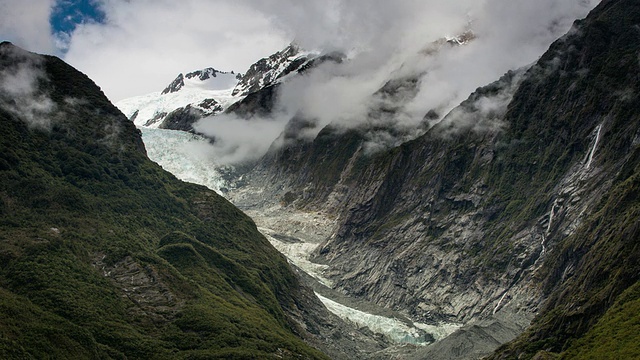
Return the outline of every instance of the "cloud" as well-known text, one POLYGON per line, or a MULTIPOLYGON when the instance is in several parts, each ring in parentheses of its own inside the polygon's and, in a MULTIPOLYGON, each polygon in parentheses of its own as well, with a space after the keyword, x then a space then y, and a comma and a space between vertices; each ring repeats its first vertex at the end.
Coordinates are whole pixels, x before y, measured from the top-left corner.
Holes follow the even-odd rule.
POLYGON ((243 72, 256 60, 283 48, 289 41, 280 30, 276 29, 265 15, 251 8, 235 2, 186 0, 177 2, 166 0, 103 0, 100 7, 105 14, 104 24, 92 23, 79 25, 71 36, 65 60, 86 73, 101 86, 109 98, 114 102, 129 97, 162 90, 178 73, 209 67, 227 71, 243 72))
MULTIPOLYGON (((433 110, 442 117, 466 98, 472 91, 497 79, 507 71, 531 64, 544 52, 552 41, 566 32, 574 19, 584 17, 597 0, 461 0, 457 1, 429 0, 401 0, 392 2, 384 0, 239 0, 232 2, 220 0, 203 1, 197 0, 98 0, 105 22, 80 24, 65 42, 69 47, 64 59, 86 73, 101 86, 112 101, 161 90, 179 73, 212 66, 221 70, 245 71, 251 63, 284 47, 292 40, 307 49, 330 51, 339 50, 347 54, 350 60, 341 66, 329 63, 283 86, 277 120, 257 119, 254 126, 229 117, 212 123, 209 133, 224 132, 222 124, 238 131, 263 131, 274 138, 262 141, 266 134, 237 136, 226 131, 228 153, 233 153, 231 143, 245 141, 263 144, 277 137, 277 127, 283 130, 286 117, 302 116, 316 122, 319 128, 329 123, 358 126, 369 121, 387 121, 409 129, 420 124, 428 111, 433 110), (390 101, 371 96, 393 77, 416 77, 416 91, 390 101), (478 36, 471 44, 459 47, 442 46, 439 52, 425 56, 423 50, 442 37, 457 35, 470 28, 478 36), (370 117, 372 108, 389 105, 385 101, 397 108, 394 115, 383 119, 370 117)), ((0 0, 1 34, 14 34, 24 40, 29 49, 44 51, 54 47, 48 22, 53 0, 32 0, 16 1, 0 0)), ((397 141, 383 133, 373 137, 391 145, 397 141)))
POLYGON ((443 118, 436 126, 438 134, 446 138, 458 133, 466 131, 472 131, 476 133, 494 132, 502 129, 505 125, 503 120, 514 94, 525 76, 531 76, 524 67, 515 71, 510 71, 498 80, 484 87, 477 90, 459 106, 456 107, 443 118))
MULTIPOLYGON (((333 124, 339 127, 367 127, 365 151, 375 151, 397 145, 419 135, 426 129, 425 115, 430 111, 438 116, 430 124, 441 119, 470 95, 477 88, 494 82, 507 72, 533 63, 555 39, 567 32, 575 19, 584 17, 596 1, 543 0, 536 2, 521 0, 499 0, 443 2, 439 1, 352 1, 330 0, 324 8, 314 1, 300 2, 291 0, 259 1, 243 0, 243 4, 262 12, 286 34, 290 34, 303 47, 328 51, 339 49, 348 54, 348 60, 341 64, 326 62, 304 76, 292 78, 282 86, 274 119, 252 119, 248 121, 231 117, 213 118, 201 123, 197 130, 218 139, 216 156, 223 156, 226 163, 259 157, 284 130, 288 119, 304 119, 306 125, 297 136, 312 138, 326 125, 333 124), (389 97, 378 94, 378 90, 393 79, 416 87, 389 97), (443 37, 458 36, 468 30, 474 31, 475 39, 465 46, 453 46, 441 41, 443 37)), ((516 78, 498 94, 474 99, 468 110, 459 109, 447 118, 446 128, 448 132, 464 129, 483 131, 500 128, 501 124, 498 118, 504 111, 518 82, 516 78)))
POLYGON ((289 118, 253 118, 250 120, 243 119, 233 115, 223 114, 201 120, 193 127, 196 131, 214 139, 211 149, 210 154, 218 164, 227 165, 240 164, 247 161, 251 161, 259 159, 268 149, 272 143, 280 134, 286 123, 289 118))
MULTIPOLYGON (((290 114, 298 114, 316 121, 319 127, 332 123, 354 127, 366 122, 385 122, 408 128, 414 127, 413 137, 417 136, 425 115, 433 109, 441 118, 464 100, 477 88, 495 81, 508 71, 533 63, 555 39, 567 32, 575 19, 584 17, 597 2, 584 0, 544 0, 532 2, 527 0, 441 1, 407 1, 396 2, 374 1, 342 1, 334 0, 327 14, 314 23, 311 18, 290 22, 296 29, 290 31, 305 33, 303 39, 310 47, 334 43, 350 54, 350 60, 344 65, 327 65, 306 76, 287 83, 282 90, 280 107, 290 114), (388 101, 372 95, 390 79, 416 79, 417 89, 388 101), (467 30, 472 30, 476 38, 465 46, 452 46, 436 42, 444 37, 460 35, 467 30), (378 117, 375 106, 390 106, 395 107, 395 113, 378 117), (324 32, 320 26, 331 26, 324 32), (430 48, 438 51, 424 51, 430 48)), ((396 144, 398 140, 383 134, 375 134, 375 138, 386 144, 396 144)), ((292 14, 280 8, 275 9, 284 13, 283 21, 292 14)), ((406 130, 399 133, 406 139, 406 130)))
POLYGON ((49 24, 49 18, 55 0, 0 0, 0 40, 9 41, 23 48, 41 52, 53 54, 57 51, 54 41, 51 35, 51 28, 49 24))
POLYGON ((51 114, 55 107, 54 102, 40 90, 40 85, 47 80, 46 75, 40 67, 41 58, 14 47, 6 46, 0 48, 1 56, 7 59, 13 59, 5 63, 0 73, 0 104, 5 108, 27 123, 30 127, 48 130, 50 128, 51 114))

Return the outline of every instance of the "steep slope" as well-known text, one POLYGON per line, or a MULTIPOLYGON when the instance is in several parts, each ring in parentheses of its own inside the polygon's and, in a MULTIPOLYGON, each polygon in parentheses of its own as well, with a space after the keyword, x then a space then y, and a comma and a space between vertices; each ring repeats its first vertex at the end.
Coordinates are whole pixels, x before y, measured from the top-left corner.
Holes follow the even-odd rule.
MULTIPOLYGON (((501 330, 484 337, 488 347, 476 350, 463 333, 455 334, 448 348, 426 349, 423 356, 438 358, 478 357, 517 335, 537 311, 542 312, 526 336, 503 352, 507 358, 517 353, 532 356, 540 349, 558 352, 573 344, 568 340, 586 333, 624 290, 638 282, 637 179, 640 126, 640 87, 638 53, 640 48, 638 3, 632 0, 604 1, 583 21, 578 21, 568 35, 557 40, 532 68, 509 73, 495 83, 477 90, 471 97, 418 139, 386 151, 373 153, 365 148, 371 129, 327 127, 310 143, 293 136, 305 123, 304 119, 293 122, 283 136, 285 146, 272 153, 254 173, 256 183, 278 195, 282 203, 306 211, 322 211, 338 219, 338 229, 317 251, 315 260, 330 267, 326 274, 340 291, 398 310, 425 323, 444 320, 471 323, 493 319, 501 330)), ((614 312, 603 325, 620 318, 614 312)))
POLYGON ((640 329, 637 309, 640 274, 640 231, 638 223, 640 212, 640 137, 639 122, 640 64, 637 57, 640 46, 640 4, 634 1, 619 0, 615 1, 603 1, 593 14, 579 25, 580 31, 570 41, 577 51, 564 56, 564 63, 573 67, 580 66, 591 74, 583 86, 589 98, 582 105, 592 114, 599 114, 603 125, 598 125, 594 145, 586 160, 589 165, 602 167, 612 185, 611 189, 591 211, 586 221, 551 252, 539 275, 548 299, 529 330, 515 342, 500 350, 494 358, 542 356, 562 352, 562 358, 640 358, 640 329))
POLYGON ((225 112, 248 119, 254 116, 266 117, 271 115, 278 101, 278 94, 280 86, 292 77, 309 71, 327 61, 339 63, 343 60, 344 55, 339 53, 330 53, 321 55, 316 52, 302 50, 296 44, 291 44, 286 48, 266 58, 261 59, 252 65, 233 91, 234 96, 245 96, 227 108, 225 112))
POLYGON ((286 312, 298 311, 305 295, 283 256, 273 249, 248 217, 215 193, 200 186, 183 183, 147 159, 139 132, 87 77, 56 58, 28 53, 6 42, 0 45, 0 123, 4 133, 0 139, 0 292, 0 358, 172 358, 326 358, 321 353, 305 344, 298 336, 305 332, 286 312))
POLYGON ((318 54, 314 52, 304 51, 294 44, 291 44, 284 49, 258 61, 250 66, 246 73, 242 76, 239 82, 233 90, 233 95, 245 96, 258 91, 264 88, 275 84, 285 76, 302 68, 316 57, 318 54))

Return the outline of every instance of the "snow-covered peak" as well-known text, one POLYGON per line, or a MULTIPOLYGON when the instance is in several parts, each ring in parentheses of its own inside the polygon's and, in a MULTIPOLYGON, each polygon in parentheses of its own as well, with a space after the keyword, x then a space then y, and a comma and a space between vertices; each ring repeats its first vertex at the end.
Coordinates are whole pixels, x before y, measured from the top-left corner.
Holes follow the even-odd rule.
POLYGON ((190 72, 185 75, 180 74, 161 92, 156 92, 119 101, 116 105, 122 112, 138 126, 155 128, 162 127, 166 119, 171 117, 172 113, 182 114, 187 110, 194 113, 195 117, 199 117, 215 115, 221 112, 234 102, 241 98, 231 94, 238 81, 237 75, 233 72, 222 72, 210 67, 200 70, 190 72))
POLYGON ((447 42, 447 43, 455 45, 465 45, 476 39, 476 36, 474 32, 470 30, 468 30, 456 36, 450 37, 449 36, 445 37, 447 42))
POLYGON ((175 128, 171 124, 175 122, 183 123, 186 116, 190 122, 206 116, 212 116, 224 111, 232 104, 240 101, 247 95, 284 80, 287 75, 303 71, 314 66, 318 62, 329 60, 338 61, 342 58, 332 54, 321 56, 319 52, 301 50, 298 46, 293 44, 278 52, 253 64, 244 75, 232 72, 223 72, 210 67, 184 74, 180 73, 163 91, 121 100, 116 105, 122 112, 138 126, 157 128, 175 128))
POLYGON ((187 89, 191 88, 201 90, 222 90, 233 89, 238 82, 238 76, 233 71, 229 72, 222 72, 210 67, 204 69, 191 72, 184 75, 181 72, 162 92, 163 95, 176 92, 186 88, 187 89))
POLYGON ((434 55, 438 53, 445 45, 452 46, 462 46, 467 45, 472 42, 476 39, 475 33, 471 30, 467 30, 455 36, 445 36, 429 44, 423 49, 422 48, 421 54, 426 55, 434 55))
POLYGON ((233 91, 233 95, 245 96, 273 84, 286 75, 301 68, 311 60, 319 55, 319 52, 307 51, 303 51, 296 44, 292 44, 284 49, 266 58, 261 59, 252 65, 245 74, 241 77, 239 82, 233 91))

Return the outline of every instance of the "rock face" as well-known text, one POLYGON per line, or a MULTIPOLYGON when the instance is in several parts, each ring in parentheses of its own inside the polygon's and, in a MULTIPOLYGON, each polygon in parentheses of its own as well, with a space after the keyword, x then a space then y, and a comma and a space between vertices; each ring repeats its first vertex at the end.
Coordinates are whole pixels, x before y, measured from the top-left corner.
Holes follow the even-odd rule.
MULTIPOLYGON (((419 138, 384 151, 369 152, 366 145, 375 131, 394 131, 381 122, 349 130, 329 125, 312 142, 295 137, 297 130, 310 124, 303 119, 294 119, 279 141, 247 178, 289 206, 333 214, 339 220, 338 230, 318 249, 315 260, 331 267, 326 274, 340 291, 402 312, 424 322, 444 320, 468 323, 493 319, 512 331, 508 337, 498 332, 479 353, 470 348, 468 356, 480 356, 516 336, 537 312, 533 330, 503 353, 508 357, 517 354, 532 356, 539 350, 564 351, 568 340, 585 334, 623 291, 638 281, 637 217, 640 123, 640 70, 637 55, 640 45, 637 29, 640 19, 637 1, 604 1, 583 21, 579 21, 530 68, 506 74, 502 79, 477 91, 444 118, 419 138)), ((410 91, 411 86, 389 84, 379 91, 382 96, 391 96, 398 91, 410 91)), ((372 112, 372 117, 383 117, 382 107, 372 112)), ((425 120, 439 118, 427 113, 425 120)), ((445 351, 450 356, 464 356, 445 351)))
POLYGON ((344 60, 344 55, 336 52, 320 55, 313 52, 305 52, 292 44, 283 50, 260 60, 251 66, 247 73, 241 77, 239 83, 233 91, 234 96, 245 96, 224 111, 249 120, 253 116, 265 117, 271 115, 278 100, 278 93, 280 85, 290 76, 301 75, 328 61, 340 63, 344 60))
POLYGON ((125 115, 138 126, 195 132, 192 125, 201 119, 214 116, 224 112, 248 119, 253 116, 268 116, 277 102, 278 88, 287 77, 302 74, 327 61, 342 62, 344 55, 337 53, 320 55, 314 52, 304 51, 292 44, 286 48, 253 64, 244 75, 219 71, 213 68, 208 68, 178 75, 161 93, 153 93, 122 100, 116 104, 125 115))
POLYGON ((223 111, 222 105, 221 105, 214 99, 206 99, 195 105, 190 104, 185 107, 181 107, 165 115, 164 118, 158 127, 164 129, 179 130, 181 131, 194 132, 193 125, 202 118, 209 116, 213 116, 223 111))
POLYGON ((160 93, 163 95, 176 92, 180 90, 184 85, 184 76, 181 72, 176 79, 175 79, 160 93))
POLYGON ((298 46, 291 44, 286 48, 268 57, 260 60, 253 64, 245 74, 241 76, 240 80, 233 91, 232 95, 245 96, 258 91, 276 83, 276 81, 292 72, 297 70, 314 57, 312 54, 306 53, 301 51, 298 46))

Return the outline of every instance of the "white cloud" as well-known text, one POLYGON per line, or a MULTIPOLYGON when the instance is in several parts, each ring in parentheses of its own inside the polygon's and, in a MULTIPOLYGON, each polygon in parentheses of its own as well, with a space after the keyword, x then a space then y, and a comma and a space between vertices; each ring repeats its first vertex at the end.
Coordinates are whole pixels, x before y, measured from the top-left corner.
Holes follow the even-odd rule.
MULTIPOLYGON (((101 86, 112 101, 161 90, 179 73, 212 66, 221 70, 245 71, 251 63, 282 48, 294 39, 303 47, 310 49, 342 50, 350 54, 351 60, 347 65, 339 67, 328 64, 306 77, 291 82, 282 90, 279 120, 299 113, 318 121, 319 125, 335 122, 352 124, 365 121, 371 100, 370 95, 383 85, 391 72, 397 75, 420 74, 418 95, 404 106, 395 120, 404 125, 416 125, 431 108, 443 115, 463 100, 476 88, 494 81, 508 70, 526 65, 536 60, 554 39, 566 32, 574 19, 584 17, 598 0, 400 0, 392 2, 385 0, 238 0, 234 2, 219 0, 204 1, 198 0, 98 0, 106 16, 104 24, 86 23, 78 26, 68 39, 68 52, 64 59, 86 73, 101 86), (468 46, 444 50, 428 58, 417 54, 437 38, 456 35, 471 27, 478 38, 468 46)), ((27 49, 48 52, 54 47, 48 20, 53 0, 0 0, 0 34, 15 34, 27 49)), ((284 126, 284 121, 263 122, 253 128, 232 119, 221 120, 214 127, 219 133, 224 125, 239 131, 264 131, 260 126, 268 124, 269 134, 284 126)), ((235 138, 234 142, 256 140, 235 136, 228 130, 226 136, 235 138)))
POLYGON ((262 14, 249 7, 234 2, 186 0, 177 2, 165 0, 104 0, 101 5, 106 15, 106 24, 84 24, 79 26, 71 37, 65 60, 86 73, 101 86, 112 101, 160 90, 170 83, 178 73, 212 66, 220 70, 241 72, 247 69, 251 63, 286 46, 288 39, 262 14))
POLYGON ((40 89, 41 82, 47 82, 46 75, 40 65, 41 58, 13 47, 5 47, 1 49, 2 55, 14 59, 13 63, 3 68, 0 72, 0 104, 5 108, 24 121, 31 127, 48 130, 51 123, 51 114, 55 107, 54 102, 45 94, 40 89))
POLYGON ((49 17, 55 0, 0 0, 0 40, 5 41, 9 41, 23 48, 46 53, 55 53, 56 49, 54 41, 51 35, 51 28, 49 24, 49 17))
MULTIPOLYGON (((416 76, 420 79, 418 92, 413 100, 399 98, 397 106, 408 100, 394 120, 403 125, 418 125, 428 111, 433 109, 443 116, 478 88, 496 80, 509 70, 520 68, 534 62, 554 40, 567 32, 575 19, 584 17, 591 8, 596 5, 596 0, 542 0, 533 2, 528 0, 463 0, 454 2, 438 1, 335 1, 329 16, 317 24, 329 24, 333 26, 325 32, 313 25, 299 27, 300 21, 292 22, 292 26, 299 26, 294 32, 304 32, 310 46, 331 43, 332 39, 355 55, 348 65, 340 67, 325 66, 309 76, 293 81, 283 88, 282 106, 289 113, 299 114, 317 120, 321 127, 331 122, 356 125, 367 119, 373 95, 391 76, 416 76), (438 53, 427 56, 419 52, 441 37, 460 35, 465 29, 471 29, 478 37, 468 45, 460 47, 443 46, 438 53)), ((313 22, 310 17, 303 23, 313 22)))
MULTIPOLYGON (((282 32, 291 35, 302 47, 327 50, 340 49, 350 53, 350 60, 340 66, 329 62, 302 77, 293 78, 281 88, 275 119, 253 119, 248 121, 231 117, 218 117, 201 122, 197 129, 218 140, 214 156, 230 163, 260 156, 283 130, 287 120, 295 115, 317 123, 316 129, 305 128, 303 136, 313 136, 325 125, 333 123, 349 127, 372 121, 396 122, 396 128, 393 132, 379 131, 368 134, 368 149, 373 150, 395 145, 418 135, 416 127, 428 111, 434 109, 443 117, 477 88, 498 80, 506 71, 531 64, 548 48, 549 44, 568 30, 573 20, 584 17, 596 2, 579 0, 544 0, 533 2, 526 0, 466 0, 453 2, 408 0, 393 2, 379 0, 363 1, 332 0, 327 2, 283 0, 261 1, 243 0, 243 4, 263 12, 282 32), (416 98, 395 99, 391 106, 400 106, 400 111, 390 118, 371 119, 369 115, 375 100, 372 95, 392 77, 417 76, 419 80, 416 98), (458 35, 471 28, 478 37, 468 45, 460 47, 442 46, 439 52, 426 57, 421 51, 441 37, 458 35)), ((501 99, 480 99, 476 105, 489 114, 496 105, 505 106, 501 99)), ((482 128, 501 125, 490 120, 482 124, 482 128)), ((466 125, 473 119, 458 116, 466 125)))
POLYGON ((256 160, 266 152, 272 143, 280 134, 286 123, 289 118, 255 118, 248 120, 231 115, 222 114, 217 116, 200 120, 194 127, 196 131, 203 134, 214 138, 210 154, 220 164, 237 164, 249 160, 256 160))

